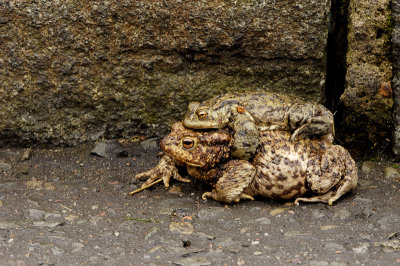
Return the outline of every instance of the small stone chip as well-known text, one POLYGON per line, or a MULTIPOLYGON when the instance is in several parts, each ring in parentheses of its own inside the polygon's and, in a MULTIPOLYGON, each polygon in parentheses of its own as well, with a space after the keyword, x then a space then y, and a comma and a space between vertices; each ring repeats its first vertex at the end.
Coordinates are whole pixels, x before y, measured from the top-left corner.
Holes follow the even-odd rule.
POLYGON ((45 182, 44 184, 44 188, 47 190, 48 190, 52 191, 56 189, 55 185, 53 183, 49 182, 45 182))
POLYGON ((0 162, 0 171, 6 171, 11 169, 12 168, 11 165, 3 162, 0 162))
POLYGON ((183 266, 188 265, 195 265, 202 266, 211 265, 211 263, 207 257, 203 256, 192 256, 190 257, 186 257, 173 262, 175 265, 179 265, 183 266))
POLYGON ((169 190, 168 192, 174 194, 178 194, 182 192, 180 191, 182 191, 180 187, 173 185, 169 190))
POLYGON ((191 223, 187 222, 172 222, 169 226, 170 231, 174 233, 185 234, 192 234, 194 231, 193 225, 191 223))
POLYGON ((325 226, 321 226, 321 230, 329 230, 337 228, 339 226, 333 225, 323 225, 325 226))
POLYGON ((367 174, 377 168, 377 164, 379 163, 372 161, 366 161, 364 162, 363 163, 361 169, 363 173, 367 174))
POLYGON ((30 188, 39 190, 43 188, 42 187, 43 181, 31 180, 32 181, 27 181, 26 180, 25 185, 30 188))
POLYGON ((66 218, 65 216, 65 220, 70 221, 72 221, 78 218, 78 216, 70 214, 70 216, 69 214, 66 218))
POLYGON ((20 161, 24 161, 29 160, 32 154, 32 150, 33 149, 29 148, 25 150, 24 151, 21 156, 20 159, 20 161))
POLYGON ((368 243, 364 243, 360 245, 360 246, 352 248, 353 252, 358 253, 367 253, 369 249, 369 245, 370 246, 368 243))
POLYGON ((147 240, 153 235, 157 233, 160 229, 157 227, 155 226, 153 227, 148 231, 145 233, 145 240, 147 240))
POLYGON ((202 238, 210 240, 214 240, 216 238, 215 236, 206 234, 202 232, 199 232, 196 234, 202 238))
POLYGON ((390 167, 386 167, 384 171, 385 173, 385 178, 390 179, 398 178, 400 177, 400 173, 399 172, 396 168, 390 167))
POLYGON ((286 211, 288 209, 286 208, 278 208, 271 210, 269 213, 270 215, 275 216, 280 214, 286 211))

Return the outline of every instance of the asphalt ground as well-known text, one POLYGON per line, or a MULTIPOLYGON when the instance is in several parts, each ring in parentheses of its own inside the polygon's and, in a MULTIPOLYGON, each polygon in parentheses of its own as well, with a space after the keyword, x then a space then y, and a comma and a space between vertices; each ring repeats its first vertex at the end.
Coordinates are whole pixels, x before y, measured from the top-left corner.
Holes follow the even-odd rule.
POLYGON ((151 140, 142 144, 134 141, 121 146, 113 142, 103 142, 103 157, 91 154, 95 144, 69 148, 4 148, 0 149, 0 265, 233 265, 400 265, 400 176, 397 170, 398 165, 394 160, 356 161, 359 168, 359 185, 355 191, 346 195, 331 207, 321 203, 294 205, 290 202, 282 202, 259 198, 255 201, 242 201, 238 204, 226 205, 211 200, 203 201, 200 194, 210 189, 205 185, 195 181, 188 183, 173 182, 171 188, 164 188, 162 183, 130 197, 129 192, 139 187, 143 181, 134 180, 133 175, 153 168, 160 158, 156 156, 160 151, 155 141, 151 140))

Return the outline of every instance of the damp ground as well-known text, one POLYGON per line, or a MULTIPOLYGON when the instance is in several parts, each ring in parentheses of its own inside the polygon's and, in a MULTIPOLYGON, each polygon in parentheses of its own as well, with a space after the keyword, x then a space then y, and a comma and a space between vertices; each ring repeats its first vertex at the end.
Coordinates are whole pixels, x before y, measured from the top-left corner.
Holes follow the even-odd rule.
POLYGON ((2 148, 0 154, 0 265, 235 265, 395 265, 400 263, 400 179, 397 162, 388 160, 357 161, 359 169, 359 185, 355 191, 345 196, 332 207, 321 203, 294 205, 290 202, 283 202, 261 199, 254 201, 245 201, 232 205, 225 205, 212 200, 202 201, 201 196, 209 187, 197 182, 187 183, 173 182, 171 188, 164 188, 161 184, 130 197, 129 192, 139 187, 143 181, 132 179, 135 174, 148 170, 157 164, 159 150, 155 142, 142 145, 137 142, 119 146, 112 142, 104 142, 102 147, 105 154, 90 154, 96 144, 70 148, 35 148, 31 149, 13 148, 2 148))

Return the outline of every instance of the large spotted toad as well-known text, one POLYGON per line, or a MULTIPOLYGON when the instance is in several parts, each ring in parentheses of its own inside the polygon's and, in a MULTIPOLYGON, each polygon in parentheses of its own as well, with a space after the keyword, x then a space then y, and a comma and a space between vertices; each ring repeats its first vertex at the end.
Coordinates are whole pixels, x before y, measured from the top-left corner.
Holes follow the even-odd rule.
POLYGON ((323 202, 330 205, 344 194, 356 187, 358 178, 356 165, 348 152, 341 146, 329 144, 320 140, 302 139, 294 143, 290 141, 290 133, 286 131, 263 131, 260 139, 260 143, 253 161, 230 159, 231 137, 224 131, 195 131, 187 129, 180 123, 175 123, 170 134, 162 140, 161 146, 165 154, 161 159, 159 164, 151 170, 137 175, 136 178, 149 177, 144 186, 161 177, 168 188, 171 177, 183 181, 189 181, 179 175, 177 166, 186 166, 189 175, 213 185, 212 191, 203 194, 203 199, 211 198, 217 201, 228 203, 237 202, 241 199, 252 199, 257 195, 275 199, 295 199, 295 203, 302 202, 323 202), (307 192, 314 194, 309 197, 299 197, 307 192))
POLYGON ((191 102, 183 121, 185 127, 193 129, 219 129, 228 127, 234 130, 233 139, 232 156, 236 158, 248 160, 254 156, 259 140, 259 132, 267 130, 283 130, 291 132, 290 140, 293 142, 300 138, 319 138, 324 139, 327 143, 331 143, 333 139, 334 129, 333 114, 322 105, 314 102, 308 102, 292 96, 268 92, 261 92, 257 93, 245 93, 227 94, 214 97, 201 103, 197 102, 191 102))

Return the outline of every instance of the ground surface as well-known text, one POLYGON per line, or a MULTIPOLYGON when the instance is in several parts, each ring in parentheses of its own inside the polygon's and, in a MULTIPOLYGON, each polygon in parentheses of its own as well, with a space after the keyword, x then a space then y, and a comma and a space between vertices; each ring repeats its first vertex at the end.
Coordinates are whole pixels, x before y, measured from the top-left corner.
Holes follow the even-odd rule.
POLYGON ((130 144, 117 156, 100 157, 89 154, 94 145, 59 149, 34 149, 28 153, 23 149, 0 149, 0 265, 23 265, 76 264, 93 265, 268 265, 275 264, 298 265, 391 265, 400 264, 400 178, 383 173, 385 168, 394 162, 370 162, 361 167, 362 162, 358 161, 360 176, 359 186, 355 192, 344 197, 332 207, 321 204, 302 204, 296 207, 288 203, 268 200, 244 201, 238 204, 226 206, 211 200, 203 201, 199 196, 209 188, 199 183, 174 183, 170 190, 160 185, 133 196, 127 196, 130 191, 140 186, 141 182, 131 181, 131 177, 156 165, 158 149, 144 150, 140 145, 130 144))

